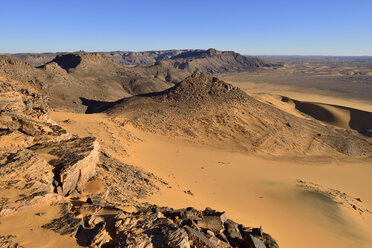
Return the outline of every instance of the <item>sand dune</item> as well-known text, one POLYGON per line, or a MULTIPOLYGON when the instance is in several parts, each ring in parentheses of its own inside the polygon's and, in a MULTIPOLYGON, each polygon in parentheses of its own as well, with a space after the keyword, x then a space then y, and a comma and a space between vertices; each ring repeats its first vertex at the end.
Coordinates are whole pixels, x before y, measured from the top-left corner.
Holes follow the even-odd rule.
POLYGON ((369 112, 347 107, 320 103, 299 101, 285 97, 281 97, 283 102, 293 103, 295 108, 300 111, 324 123, 332 125, 343 128, 356 130, 363 135, 371 137, 372 135, 372 113, 369 112))

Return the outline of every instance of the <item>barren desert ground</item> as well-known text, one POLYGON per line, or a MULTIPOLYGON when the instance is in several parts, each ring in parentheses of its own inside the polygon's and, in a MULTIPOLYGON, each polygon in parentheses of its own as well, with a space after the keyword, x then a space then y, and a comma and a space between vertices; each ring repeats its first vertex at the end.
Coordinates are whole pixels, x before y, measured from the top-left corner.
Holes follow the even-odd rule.
MULTIPOLYGON (((103 114, 94 114, 90 115, 61 112, 53 112, 51 117, 70 132, 82 136, 95 135, 108 153, 127 163, 138 165, 164 179, 172 187, 162 187, 160 192, 145 200, 151 203, 179 208, 189 205, 199 208, 209 207, 226 210, 228 215, 247 225, 262 225, 265 231, 274 234, 281 246, 289 247, 371 247, 372 223, 372 213, 367 209, 372 209, 371 185, 370 176, 372 172, 371 162, 317 157, 313 158, 282 158, 248 155, 234 151, 229 147, 214 148, 182 141, 174 138, 145 133, 131 126, 119 127, 108 117, 103 114), (128 144, 128 137, 134 140, 133 144, 128 144), (69 119, 68 124, 62 121, 69 119)), ((287 106, 280 106, 280 102, 274 94, 286 95, 300 100, 340 105, 368 110, 372 108, 368 101, 361 103, 357 100, 351 101, 331 96, 312 94, 308 96, 306 92, 269 89, 267 85, 255 84, 255 90, 264 101, 270 101, 294 114, 299 114, 296 110, 287 106)), ((236 82, 240 87, 245 88, 245 83, 236 82)), ((247 83, 247 91, 251 93, 251 89, 247 83)), ((329 110, 337 112, 334 108, 329 110)))

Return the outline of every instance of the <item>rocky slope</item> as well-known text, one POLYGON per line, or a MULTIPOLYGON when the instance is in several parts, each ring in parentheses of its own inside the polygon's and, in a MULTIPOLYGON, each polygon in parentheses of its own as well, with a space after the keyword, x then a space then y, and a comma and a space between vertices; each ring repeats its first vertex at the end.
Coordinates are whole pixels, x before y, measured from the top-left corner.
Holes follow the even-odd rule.
POLYGON ((105 111, 116 118, 117 122, 125 125, 129 123, 141 129, 166 135, 182 137, 186 139, 211 144, 223 143, 244 151, 277 155, 320 155, 324 156, 335 155, 341 155, 363 157, 370 157, 372 153, 371 146, 372 140, 353 131, 336 128, 324 125, 308 116, 298 117, 283 111, 271 105, 258 100, 239 89, 218 79, 196 71, 192 76, 188 77, 179 84, 162 92, 126 98, 111 104, 102 105, 96 111, 105 111))
MULTIPOLYGON (((134 166, 128 165, 112 158, 100 150, 100 146, 94 137, 81 138, 71 135, 50 120, 46 98, 31 84, 0 78, 0 149, 0 226, 7 217, 26 213, 39 216, 41 220, 54 209, 58 209, 57 214, 49 221, 40 221, 38 228, 52 231, 60 235, 72 237, 76 240, 76 246, 103 247, 177 247, 181 248, 194 247, 278 247, 277 242, 259 228, 248 228, 229 220, 224 212, 219 212, 208 208, 202 211, 191 208, 177 210, 141 203, 137 201, 159 190, 157 185, 166 184, 163 180, 134 166), (102 185, 100 190, 88 190, 88 185, 102 185), (128 206, 136 207, 137 211, 127 212, 122 209, 128 206), (40 206, 48 206, 45 212, 40 212, 40 206), (30 209, 35 209, 34 212, 26 212, 30 209)), ((11 234, 0 235, 0 247, 27 247, 27 243, 22 243, 12 231, 2 227, 2 230, 11 234)), ((31 217, 26 215, 22 220, 26 226, 30 225, 31 217)), ((51 237, 50 232, 45 238, 51 237)))

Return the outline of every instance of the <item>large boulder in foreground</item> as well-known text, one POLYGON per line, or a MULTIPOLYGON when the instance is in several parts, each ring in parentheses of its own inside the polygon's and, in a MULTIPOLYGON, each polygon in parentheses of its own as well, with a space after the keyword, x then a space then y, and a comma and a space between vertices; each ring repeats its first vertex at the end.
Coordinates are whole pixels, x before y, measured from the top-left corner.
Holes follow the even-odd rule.
POLYGON ((96 165, 99 159, 99 144, 94 137, 87 137, 83 138, 75 138, 58 142, 52 142, 36 145, 30 148, 30 149, 51 160, 47 161, 53 166, 54 178, 54 185, 56 189, 56 192, 65 196, 74 192, 81 193, 89 179, 93 177, 96 173, 96 165))

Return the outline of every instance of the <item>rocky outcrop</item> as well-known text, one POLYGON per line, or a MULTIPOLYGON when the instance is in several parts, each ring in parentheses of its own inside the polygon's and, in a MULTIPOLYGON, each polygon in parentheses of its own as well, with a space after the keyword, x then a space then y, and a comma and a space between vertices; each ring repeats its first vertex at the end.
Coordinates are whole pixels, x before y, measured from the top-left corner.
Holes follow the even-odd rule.
POLYGON ((99 147, 98 142, 93 138, 89 137, 84 139, 76 138, 58 142, 50 142, 42 144, 33 145, 27 149, 20 150, 15 153, 4 154, 2 162, 0 164, 0 175, 2 178, 0 185, 0 190, 10 189, 21 191, 23 196, 14 199, 14 202, 9 202, 3 205, 0 214, 7 215, 19 210, 42 203, 64 202, 63 196, 71 194, 79 194, 84 188, 87 181, 93 177, 96 172, 95 168, 99 158, 99 147))
POLYGON ((199 211, 195 209, 191 208, 175 210, 167 208, 162 208, 155 206, 150 206, 133 213, 123 212, 116 215, 112 220, 113 224, 111 234, 107 226, 109 223, 103 218, 97 215, 88 216, 79 227, 75 236, 80 244, 91 247, 101 247, 105 244, 109 244, 115 247, 161 247, 188 248, 192 247, 219 248, 225 247, 274 248, 278 247, 277 243, 268 235, 264 233, 258 233, 249 228, 236 224, 236 228, 233 232, 228 228, 223 228, 224 224, 229 225, 234 222, 225 218, 227 214, 219 215, 221 213, 208 208, 204 211, 199 211), (208 219, 208 217, 218 217, 222 222, 222 229, 218 230, 214 230, 195 224, 194 219, 208 219))
POLYGON ((0 78, 0 98, 2 102, 0 106, 0 174, 1 178, 0 189, 4 194, 8 192, 19 192, 18 197, 2 198, 0 209, 0 215, 9 215, 25 208, 29 208, 42 203, 58 203, 66 201, 63 197, 74 192, 78 193, 83 190, 87 181, 95 175, 95 170, 99 157, 99 145, 95 138, 90 137, 84 138, 72 137, 67 132, 50 120, 46 99, 28 84, 0 78))
POLYGON ((55 232, 61 235, 73 235, 82 222, 81 218, 76 218, 73 213, 66 213, 66 214, 62 216, 59 218, 53 220, 49 223, 42 226, 42 228, 44 228, 55 232))
POLYGON ((49 115, 47 102, 47 98, 43 95, 37 93, 36 89, 29 84, 10 80, 0 77, 0 100, 2 103, 0 106, 0 112, 3 113, 5 112, 15 114, 13 115, 28 116, 37 119, 47 121, 49 120, 49 115))

